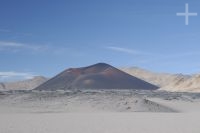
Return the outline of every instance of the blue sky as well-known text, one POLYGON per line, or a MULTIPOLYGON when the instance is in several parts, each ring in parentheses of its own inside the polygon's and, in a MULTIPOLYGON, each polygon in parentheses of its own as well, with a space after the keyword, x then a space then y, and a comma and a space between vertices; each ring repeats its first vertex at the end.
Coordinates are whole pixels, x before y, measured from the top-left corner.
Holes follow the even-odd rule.
POLYGON ((72 0, 0 0, 0 7, 0 80, 7 80, 14 77, 29 78, 34 75, 42 75, 50 77, 69 67, 77 67, 90 65, 99 62, 105 62, 117 67, 128 66, 135 66, 158 72, 182 73, 191 74, 200 72, 200 7, 200 2, 197 0, 190 1, 182 0, 177 1, 171 0, 166 1, 154 0, 72 0), (199 13, 197 17, 189 17, 189 25, 185 26, 185 18, 176 16, 176 12, 185 12, 185 3, 189 3, 189 11, 199 13))

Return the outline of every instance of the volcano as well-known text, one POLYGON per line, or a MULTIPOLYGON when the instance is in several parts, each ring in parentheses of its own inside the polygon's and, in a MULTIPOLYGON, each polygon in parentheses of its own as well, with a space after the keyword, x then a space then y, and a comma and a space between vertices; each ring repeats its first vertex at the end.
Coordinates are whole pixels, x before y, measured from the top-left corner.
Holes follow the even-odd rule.
POLYGON ((112 66, 105 63, 99 63, 87 67, 75 68, 71 68, 64 71, 49 80, 36 88, 35 89, 35 90, 39 90, 54 91, 59 90, 78 89, 124 89, 145 90, 153 90, 158 89, 158 87, 145 81, 138 78, 130 75, 112 66))

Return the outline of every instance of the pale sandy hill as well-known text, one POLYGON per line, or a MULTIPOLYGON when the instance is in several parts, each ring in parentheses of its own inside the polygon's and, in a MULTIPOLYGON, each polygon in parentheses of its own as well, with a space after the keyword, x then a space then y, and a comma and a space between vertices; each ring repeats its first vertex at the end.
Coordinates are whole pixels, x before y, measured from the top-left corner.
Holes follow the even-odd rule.
POLYGON ((30 79, 22 81, 12 82, 0 83, 0 90, 30 90, 38 86, 48 80, 47 79, 47 78, 41 76, 37 76, 32 79, 30 79))
POLYGON ((166 86, 176 81, 178 81, 182 79, 183 80, 190 78, 190 76, 189 75, 177 74, 161 73, 152 72, 147 70, 136 67, 124 68, 126 67, 120 69, 124 71, 126 72, 127 72, 127 73, 140 78, 144 80, 152 83, 157 85, 161 87, 166 86))
POLYGON ((162 88, 161 89, 169 91, 185 91, 196 92, 200 92, 200 75, 195 75, 189 78, 183 78, 176 80, 170 84, 166 86, 165 86, 162 88))
POLYGON ((187 92, 200 92, 200 75, 190 75, 176 74, 162 73, 158 73, 149 71, 135 67, 130 67, 132 68, 122 68, 120 69, 132 75, 142 79, 146 81, 156 85, 160 87, 160 90, 173 91, 177 91, 182 92, 180 91, 187 92))

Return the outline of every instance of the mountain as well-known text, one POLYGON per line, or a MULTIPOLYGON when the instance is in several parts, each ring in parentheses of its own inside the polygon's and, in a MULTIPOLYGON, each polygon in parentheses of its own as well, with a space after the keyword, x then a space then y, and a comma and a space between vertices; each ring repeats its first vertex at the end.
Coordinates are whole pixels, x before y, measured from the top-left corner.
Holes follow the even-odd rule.
POLYGON ((71 68, 64 71, 59 74, 46 82, 34 89, 37 90, 46 90, 50 91, 55 90, 79 89, 126 89, 151 90, 158 89, 158 87, 154 85, 140 79, 136 77, 130 75, 110 65, 103 63, 99 63, 87 67, 77 68, 71 68))
POLYGON ((149 71, 135 67, 131 67, 129 68, 120 68, 121 70, 130 74, 130 75, 138 77, 148 82, 156 85, 160 87, 160 90, 172 91, 177 92, 200 92, 200 75, 196 74, 197 75, 189 75, 177 74, 159 73, 149 71))
MULTIPOLYGON (((200 92, 200 74, 192 75, 175 74, 163 73, 159 73, 153 72, 143 69, 136 67, 126 67, 117 69, 109 65, 102 63, 100 63, 95 65, 87 67, 79 68, 74 68, 68 69, 57 76, 49 80, 48 83, 42 84, 48 80, 47 78, 40 76, 32 78, 34 79, 24 80, 24 81, 0 83, 0 90, 30 90, 35 88, 43 90, 54 90, 59 89, 63 90, 73 88, 98 88, 96 89, 102 88, 106 89, 115 88, 129 88, 129 86, 135 89, 135 86, 129 83, 133 81, 126 81, 130 76, 140 80, 145 80, 142 82, 153 84, 159 87, 159 90, 171 91, 176 92, 200 92), (130 82, 128 83, 124 83, 125 81, 130 82), (129 76, 126 73, 131 74, 129 76), (127 76, 121 76, 125 74, 127 76), (121 82, 117 81, 121 79, 121 82), (44 89, 45 86, 48 89, 44 89), (116 84, 115 86, 112 84, 116 84), (48 84, 51 83, 51 85, 48 84)), ((140 89, 141 87, 137 87, 140 89)))
POLYGON ((178 92, 176 91, 189 92, 200 92, 200 75, 198 74, 194 75, 193 75, 189 77, 184 77, 176 79, 176 80, 168 85, 161 88, 162 90, 173 91, 178 92))
POLYGON ((140 78, 146 81, 156 85, 160 87, 164 87, 170 85, 168 84, 172 84, 177 81, 177 82, 182 79, 183 80, 185 80, 191 77, 190 75, 177 74, 161 73, 152 72, 147 70, 136 67, 128 67, 130 68, 126 67, 127 68, 123 67, 125 68, 121 68, 119 69, 133 76, 139 77, 140 78))
POLYGON ((47 81, 47 78, 41 76, 37 76, 32 79, 30 79, 22 81, 12 82, 0 83, 0 90, 31 90, 40 85, 46 81, 47 81))

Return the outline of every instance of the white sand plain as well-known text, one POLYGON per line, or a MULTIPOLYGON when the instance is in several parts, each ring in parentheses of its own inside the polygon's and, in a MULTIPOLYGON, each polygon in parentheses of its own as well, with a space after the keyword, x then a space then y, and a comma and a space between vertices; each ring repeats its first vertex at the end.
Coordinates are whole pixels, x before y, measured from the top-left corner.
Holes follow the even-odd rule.
POLYGON ((199 133, 200 131, 199 121, 200 117, 199 113, 135 113, 137 112, 129 113, 112 113, 54 113, 49 114, 47 113, 41 114, 43 113, 37 114, 28 113, 22 114, 0 114, 0 132, 3 133, 199 133))
POLYGON ((67 92, 45 93, 32 92, 24 93, 16 93, 0 94, 0 133, 200 133, 200 99, 199 94, 178 93, 158 92, 134 92, 124 91, 120 92, 98 91, 93 92, 67 92))

